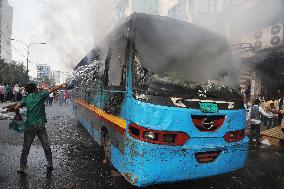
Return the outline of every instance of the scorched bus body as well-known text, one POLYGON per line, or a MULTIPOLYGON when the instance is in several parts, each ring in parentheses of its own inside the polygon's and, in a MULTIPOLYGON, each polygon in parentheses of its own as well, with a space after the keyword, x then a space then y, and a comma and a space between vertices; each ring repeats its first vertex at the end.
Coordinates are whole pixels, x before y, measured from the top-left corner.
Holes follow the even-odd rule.
POLYGON ((104 148, 106 159, 132 184, 138 186, 195 179, 230 172, 243 167, 247 159, 248 139, 244 134, 245 124, 245 112, 241 96, 234 89, 237 85, 231 54, 225 39, 218 35, 194 25, 164 17, 135 13, 116 29, 99 45, 88 54, 77 66, 77 71, 87 66, 87 75, 77 82, 74 107, 76 118, 89 132, 92 137, 104 148))

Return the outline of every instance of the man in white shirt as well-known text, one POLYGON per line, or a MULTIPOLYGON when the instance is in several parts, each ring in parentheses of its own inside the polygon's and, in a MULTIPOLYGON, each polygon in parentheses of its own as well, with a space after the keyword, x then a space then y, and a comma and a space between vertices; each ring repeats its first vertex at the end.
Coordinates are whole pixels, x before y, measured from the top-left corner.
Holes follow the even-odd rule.
POLYGON ((48 101, 49 105, 52 105, 53 103, 54 93, 53 92, 49 94, 49 98, 48 101))
POLYGON ((16 84, 13 89, 14 101, 20 101, 20 95, 19 97, 20 92, 20 88, 18 84, 16 84))

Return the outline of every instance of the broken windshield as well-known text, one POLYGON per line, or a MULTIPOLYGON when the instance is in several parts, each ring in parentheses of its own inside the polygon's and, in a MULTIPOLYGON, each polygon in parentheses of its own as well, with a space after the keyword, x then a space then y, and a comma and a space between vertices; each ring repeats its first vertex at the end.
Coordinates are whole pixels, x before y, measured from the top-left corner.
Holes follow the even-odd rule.
POLYGON ((157 95, 164 96, 169 96, 193 98, 204 94, 208 97, 215 98, 223 98, 223 94, 226 90, 230 98, 236 98, 237 92, 231 88, 237 88, 238 84, 237 76, 233 66, 231 52, 224 38, 218 35, 194 25, 170 19, 146 19, 140 18, 135 21, 136 26, 135 33, 135 52, 134 71, 134 89, 136 93, 157 95))

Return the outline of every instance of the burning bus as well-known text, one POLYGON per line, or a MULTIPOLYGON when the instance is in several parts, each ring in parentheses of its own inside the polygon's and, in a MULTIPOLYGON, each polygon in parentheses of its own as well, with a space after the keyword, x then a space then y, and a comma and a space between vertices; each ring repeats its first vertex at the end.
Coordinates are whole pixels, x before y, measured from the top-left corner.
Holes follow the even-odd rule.
POLYGON ((160 183, 190 180, 230 172, 242 168, 246 162, 248 147, 248 139, 245 135, 245 111, 243 104, 242 97, 238 91, 238 81, 230 50, 228 45, 223 37, 192 24, 165 17, 135 13, 122 24, 110 33, 104 42, 91 51, 78 65, 75 72, 79 76, 76 81, 74 108, 76 117, 81 124, 87 129, 92 137, 104 148, 105 157, 132 185, 143 186, 160 183))

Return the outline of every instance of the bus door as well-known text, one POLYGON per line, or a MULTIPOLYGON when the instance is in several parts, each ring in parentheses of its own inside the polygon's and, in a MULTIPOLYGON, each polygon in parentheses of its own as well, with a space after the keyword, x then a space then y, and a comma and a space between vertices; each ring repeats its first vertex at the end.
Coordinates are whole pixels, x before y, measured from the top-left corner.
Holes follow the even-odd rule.
POLYGON ((125 119, 126 109, 125 105, 126 97, 126 66, 125 62, 126 42, 125 38, 121 38, 111 42, 109 48, 107 56, 105 62, 104 81, 104 85, 102 93, 102 104, 103 110, 108 116, 103 120, 103 124, 107 129, 107 133, 110 137, 112 146, 114 147, 122 153, 123 153, 124 147, 123 145, 125 129, 125 119))

